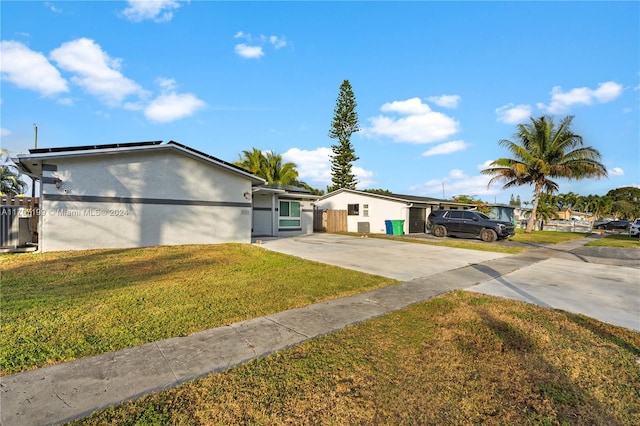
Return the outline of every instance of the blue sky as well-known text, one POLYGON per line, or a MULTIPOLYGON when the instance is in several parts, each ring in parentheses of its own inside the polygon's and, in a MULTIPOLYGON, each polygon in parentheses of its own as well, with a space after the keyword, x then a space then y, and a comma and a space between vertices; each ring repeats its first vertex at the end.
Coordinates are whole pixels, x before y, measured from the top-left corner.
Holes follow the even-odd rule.
POLYGON ((236 161, 243 150, 259 149, 273 151, 296 163, 302 180, 322 190, 330 183, 329 157, 332 140, 327 136, 340 84, 350 79, 357 101, 361 131, 351 138, 359 159, 354 166, 360 188, 383 188, 399 193, 437 197, 467 194, 489 201, 508 202, 511 193, 530 201, 531 187, 502 191, 499 185, 487 188, 488 178, 478 173, 487 162, 509 154, 498 145, 498 140, 512 137, 517 124, 548 113, 560 118, 575 114, 573 129, 584 137, 585 143, 598 149, 609 172, 608 180, 560 181, 560 191, 604 195, 610 188, 640 185, 640 2, 228 2, 167 0, 154 2, 1 1, 1 146, 14 155, 33 147, 35 122, 38 127, 38 147, 49 147, 172 139, 227 161, 236 161))

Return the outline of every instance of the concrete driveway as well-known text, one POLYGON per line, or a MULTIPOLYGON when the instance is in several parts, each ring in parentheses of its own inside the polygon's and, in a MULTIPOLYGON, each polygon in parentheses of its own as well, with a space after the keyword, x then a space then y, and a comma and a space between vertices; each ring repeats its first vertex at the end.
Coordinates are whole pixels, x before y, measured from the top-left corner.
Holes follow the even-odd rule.
POLYGON ((619 249, 592 249, 583 246, 589 239, 577 240, 545 248, 534 249, 522 254, 514 255, 451 248, 372 238, 364 238, 327 234, 314 234, 306 236, 262 241, 262 245, 267 249, 337 266, 406 281, 431 278, 424 283, 438 281, 454 289, 456 281, 461 284, 457 287, 471 291, 519 300, 543 306, 586 315, 602 321, 640 331, 640 250, 628 249, 614 255, 619 249))
POLYGON ((319 262, 404 281, 425 277, 506 256, 506 254, 459 249, 373 238, 364 238, 331 234, 320 234, 304 235, 306 236, 265 240, 261 243, 267 249, 319 262))

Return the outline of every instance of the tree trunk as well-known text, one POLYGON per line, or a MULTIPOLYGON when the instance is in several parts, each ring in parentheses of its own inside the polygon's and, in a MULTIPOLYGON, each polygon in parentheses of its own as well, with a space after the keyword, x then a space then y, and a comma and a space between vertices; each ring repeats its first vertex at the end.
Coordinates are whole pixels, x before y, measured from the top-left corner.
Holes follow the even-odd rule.
POLYGON ((537 209, 538 205, 541 195, 541 188, 542 188, 541 184, 536 183, 534 191, 534 197, 532 205, 532 211, 527 224, 526 229, 524 233, 531 234, 534 228, 535 221, 537 220, 536 215, 537 217, 537 209))

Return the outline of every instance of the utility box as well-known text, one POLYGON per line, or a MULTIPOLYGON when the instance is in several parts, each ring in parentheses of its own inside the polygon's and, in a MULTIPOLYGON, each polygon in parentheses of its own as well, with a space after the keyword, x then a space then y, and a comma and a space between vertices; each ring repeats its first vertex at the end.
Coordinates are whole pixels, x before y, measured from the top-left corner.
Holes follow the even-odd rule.
POLYGON ((357 232, 360 233, 367 234, 365 233, 370 233, 370 223, 368 222, 358 222, 357 225, 357 232))
POLYGON ((18 232, 18 245, 21 247, 26 245, 32 242, 32 235, 30 227, 31 217, 21 217, 17 220, 19 221, 18 232))

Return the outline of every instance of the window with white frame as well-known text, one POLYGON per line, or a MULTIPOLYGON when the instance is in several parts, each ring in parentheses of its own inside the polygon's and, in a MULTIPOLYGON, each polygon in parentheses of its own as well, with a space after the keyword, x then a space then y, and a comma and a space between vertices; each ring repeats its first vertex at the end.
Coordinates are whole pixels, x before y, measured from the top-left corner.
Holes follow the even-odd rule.
POLYGON ((349 217, 350 216, 359 216, 359 204, 348 204, 347 208, 349 217))
POLYGON ((279 201, 279 228, 301 228, 301 209, 299 201, 279 201))
POLYGON ((363 204, 363 217, 369 217, 369 205, 367 204, 363 204))

